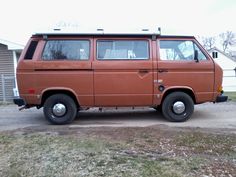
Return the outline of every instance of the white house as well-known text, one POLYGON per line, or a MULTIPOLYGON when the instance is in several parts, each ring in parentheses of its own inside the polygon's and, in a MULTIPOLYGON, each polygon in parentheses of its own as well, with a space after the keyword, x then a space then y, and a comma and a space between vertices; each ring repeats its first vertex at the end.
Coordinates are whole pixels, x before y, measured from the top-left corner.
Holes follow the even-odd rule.
POLYGON ((17 95, 17 89, 16 85, 17 85, 15 77, 16 75, 16 70, 17 62, 21 52, 22 51, 24 46, 19 44, 14 43, 6 40, 0 39, 0 102, 3 101, 11 101, 14 95, 17 95))
POLYGON ((214 61, 218 63, 221 67, 223 70, 223 87, 224 91, 236 91, 236 61, 231 57, 226 54, 222 51, 215 47, 207 51, 211 54, 213 52, 218 52, 218 58, 215 58, 214 61))

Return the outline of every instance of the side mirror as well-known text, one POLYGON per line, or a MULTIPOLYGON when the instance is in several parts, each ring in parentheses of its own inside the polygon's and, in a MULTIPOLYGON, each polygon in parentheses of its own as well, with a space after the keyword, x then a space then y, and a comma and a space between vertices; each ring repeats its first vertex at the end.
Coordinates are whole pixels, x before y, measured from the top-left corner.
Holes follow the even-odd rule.
POLYGON ((214 58, 218 58, 218 52, 212 52, 212 57, 214 58))
POLYGON ((194 50, 194 58, 195 62, 199 62, 198 55, 198 50, 194 50))

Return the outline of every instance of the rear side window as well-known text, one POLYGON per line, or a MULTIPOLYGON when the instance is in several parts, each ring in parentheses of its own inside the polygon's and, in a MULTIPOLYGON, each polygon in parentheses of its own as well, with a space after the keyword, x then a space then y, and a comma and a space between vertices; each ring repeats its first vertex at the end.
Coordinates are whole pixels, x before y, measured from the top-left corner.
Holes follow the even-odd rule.
POLYGON ((48 41, 47 41, 42 55, 42 59, 47 60, 88 60, 89 58, 89 41, 87 40, 50 40, 48 41))
POLYGON ((107 60, 132 59, 138 60, 139 59, 143 60, 148 59, 149 59, 149 50, 148 41, 144 40, 128 40, 130 41, 124 40, 103 40, 97 42, 97 59, 104 60, 109 59, 107 60))
POLYGON ((31 42, 24 57, 25 60, 31 60, 32 59, 36 48, 38 43, 38 41, 31 41, 31 42))

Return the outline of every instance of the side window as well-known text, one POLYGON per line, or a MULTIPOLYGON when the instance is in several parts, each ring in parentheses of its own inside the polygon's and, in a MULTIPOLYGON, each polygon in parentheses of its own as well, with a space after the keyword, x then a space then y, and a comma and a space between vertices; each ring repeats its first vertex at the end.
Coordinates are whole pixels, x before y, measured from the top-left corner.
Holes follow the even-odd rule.
POLYGON ((46 44, 42 55, 42 59, 47 60, 88 60, 89 58, 89 53, 90 49, 89 45, 89 41, 85 40, 48 40, 46 44))
POLYGON ((135 40, 131 41, 123 40, 100 40, 102 41, 97 41, 97 59, 104 60, 108 59, 109 60, 129 59, 139 60, 144 60, 149 59, 149 50, 148 41, 142 40, 135 40))
POLYGON ((31 41, 31 42, 24 57, 25 60, 31 60, 32 59, 38 43, 38 41, 31 41))
POLYGON ((160 59, 163 60, 184 60, 188 61, 190 60, 194 60, 194 56, 195 50, 198 51, 198 59, 201 60, 206 60, 206 57, 202 52, 197 46, 196 44, 191 41, 186 40, 161 40, 160 43, 160 59))

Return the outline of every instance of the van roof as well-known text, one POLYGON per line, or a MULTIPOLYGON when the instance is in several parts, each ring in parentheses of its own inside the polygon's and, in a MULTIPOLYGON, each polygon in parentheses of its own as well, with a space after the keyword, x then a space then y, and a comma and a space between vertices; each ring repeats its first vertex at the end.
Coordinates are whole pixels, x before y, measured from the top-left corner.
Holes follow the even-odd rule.
POLYGON ((194 36, 170 35, 161 35, 157 33, 145 32, 140 32, 134 33, 136 32, 130 33, 113 33, 103 32, 85 33, 72 33, 54 32, 50 32, 46 33, 36 33, 32 36, 35 37, 40 37, 47 38, 51 36, 57 37, 66 36, 87 36, 104 37, 144 37, 157 38, 155 37, 162 38, 194 38, 194 36))

